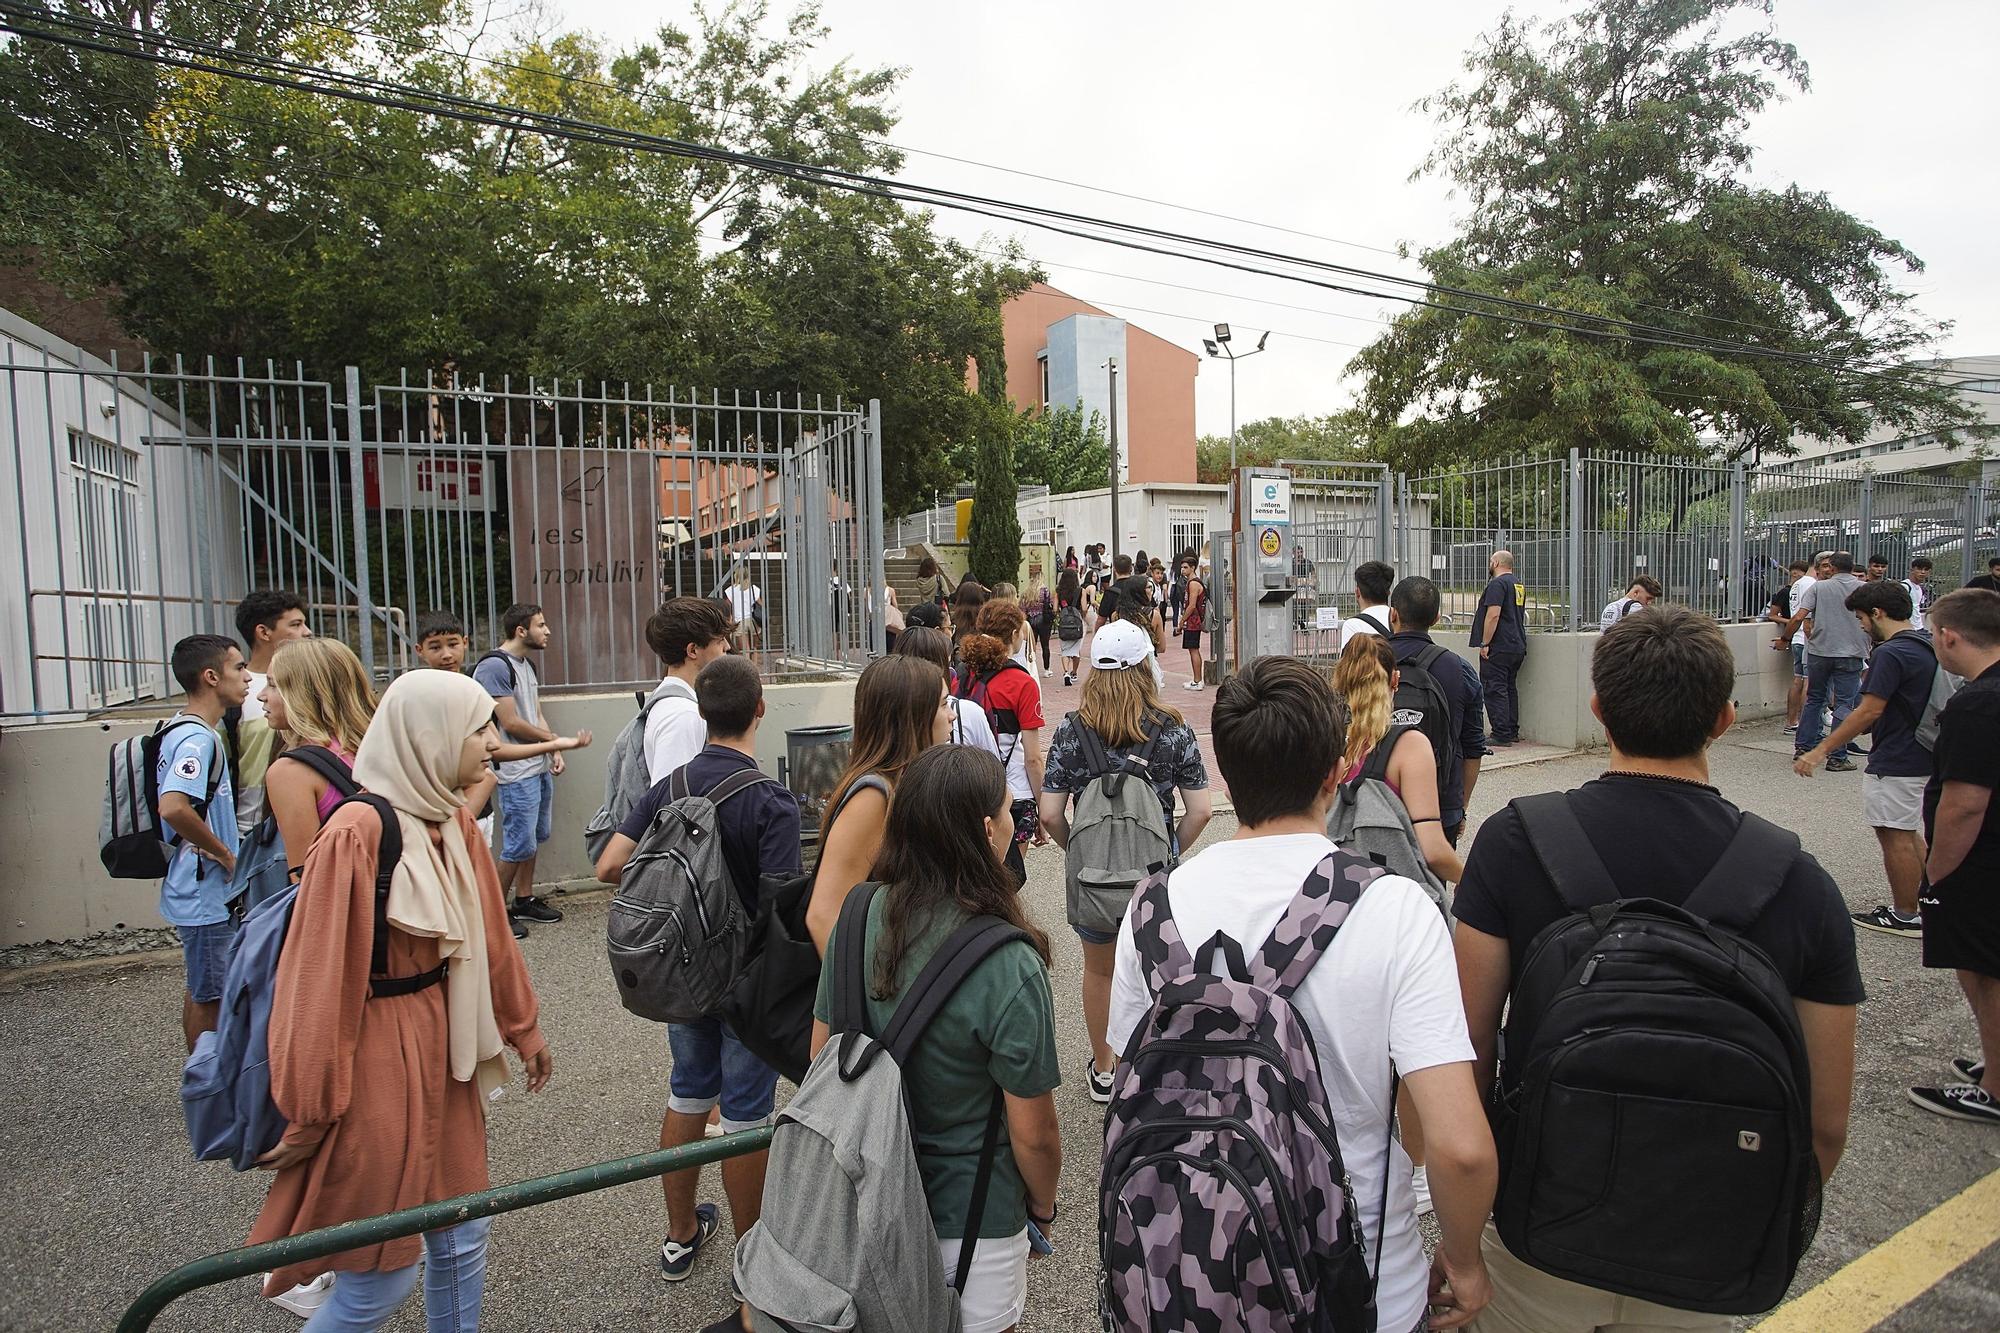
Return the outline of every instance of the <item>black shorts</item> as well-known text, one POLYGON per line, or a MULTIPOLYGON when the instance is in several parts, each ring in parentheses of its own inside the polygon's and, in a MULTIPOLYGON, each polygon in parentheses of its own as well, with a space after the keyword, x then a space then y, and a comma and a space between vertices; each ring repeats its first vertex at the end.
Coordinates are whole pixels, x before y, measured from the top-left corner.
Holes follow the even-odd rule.
POLYGON ((2000 887, 1990 877, 1976 873, 1951 876, 1942 886, 1925 885, 1919 898, 1923 925, 1922 962, 1926 968, 1966 970, 2000 980, 2000 887))
POLYGON ((1198 651, 1201 647, 1202 631, 1198 630, 1184 631, 1181 637, 1181 644, 1184 649, 1198 651))

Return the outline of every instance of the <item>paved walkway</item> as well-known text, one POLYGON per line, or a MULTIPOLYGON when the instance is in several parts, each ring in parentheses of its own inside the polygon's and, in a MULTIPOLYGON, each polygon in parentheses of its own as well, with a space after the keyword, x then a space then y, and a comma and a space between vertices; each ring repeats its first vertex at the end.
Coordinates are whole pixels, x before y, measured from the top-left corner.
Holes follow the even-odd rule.
MULTIPOLYGON (((0 989, 0 1269, 0 1328, 23 1332, 109 1329, 126 1302, 151 1278, 192 1257, 240 1243, 262 1195, 263 1179, 189 1161, 176 1096, 180 1057, 178 968, 158 965, 117 971, 91 970, 0 989)), ((1942 1076, 1947 1058, 1970 1049, 1971 1023, 1951 978, 1920 970, 1915 945, 1864 933, 1859 946, 1870 998, 1862 1013, 1852 1142, 1826 1199, 1825 1222, 1795 1290, 1806 1291, 2000 1167, 2000 1133, 1923 1114, 1902 1098, 1905 1083, 1942 1076)), ((567 901, 572 918, 526 942, 557 1062, 550 1092, 528 1098, 517 1085, 491 1116, 491 1156, 496 1180, 518 1179, 653 1147, 668 1063, 660 1029, 623 1013, 604 974, 602 896, 567 901)), ((724 1308, 727 1250, 703 1259, 689 1283, 669 1289, 656 1276, 661 1216, 657 1187, 637 1185, 506 1216, 495 1226, 487 1326, 497 1330, 691 1330, 724 1308)), ((1801 830, 1858 909, 1880 900, 1882 880, 1873 838, 1858 822, 1858 776, 1792 777, 1775 725, 1763 724, 1729 735, 1714 753, 1717 784, 1736 800, 1801 830)), ((1093 1326, 1093 1216, 1099 1113, 1073 1080, 1057 1093, 1067 1156, 1056 1254, 1033 1267, 1025 1333, 1068 1333, 1093 1326)), ((1951 1230, 1973 1257, 1879 1324, 1904 1333, 2000 1328, 2000 1211, 1961 1207, 1951 1230)), ((1076 1075, 1087 1055, 1076 999, 1079 951, 1062 923, 1057 863, 1052 850, 1031 855, 1030 910, 1054 931, 1058 1034, 1065 1075, 1076 1075)), ((297 1321, 258 1300, 246 1281, 177 1302, 157 1327, 178 1330, 296 1330, 297 1321)), ((1519 794, 1574 785, 1601 770, 1602 756, 1581 755, 1499 769, 1480 783, 1475 818, 1519 794)), ((414 1303, 391 1327, 406 1333, 422 1328, 414 1303)), ((1634 838, 1671 838, 1673 828, 1640 828, 1634 838)), ((1227 817, 1216 820, 1210 840, 1235 831, 1227 817)))

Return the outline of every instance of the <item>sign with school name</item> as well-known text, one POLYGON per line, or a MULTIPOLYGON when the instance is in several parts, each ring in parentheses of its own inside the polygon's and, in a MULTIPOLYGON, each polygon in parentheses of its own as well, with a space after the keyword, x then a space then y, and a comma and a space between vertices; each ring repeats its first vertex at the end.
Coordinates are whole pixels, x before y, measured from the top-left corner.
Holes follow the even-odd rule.
POLYGON ((1256 476, 1251 479, 1249 522, 1254 525, 1290 525, 1292 505, 1291 481, 1290 477, 1270 476, 1256 476))
POLYGON ((554 633, 537 666, 544 684, 645 679, 659 672, 638 629, 660 600, 656 472, 649 455, 637 462, 627 450, 538 448, 508 454, 509 528, 514 601, 540 605, 554 633))

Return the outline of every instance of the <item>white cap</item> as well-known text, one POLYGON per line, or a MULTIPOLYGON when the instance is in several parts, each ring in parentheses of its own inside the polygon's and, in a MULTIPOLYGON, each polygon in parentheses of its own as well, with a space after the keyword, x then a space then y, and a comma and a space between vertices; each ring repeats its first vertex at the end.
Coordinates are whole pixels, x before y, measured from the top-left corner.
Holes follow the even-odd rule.
POLYGON ((1137 624, 1121 620, 1108 623, 1097 630, 1092 644, 1092 666, 1098 669, 1123 669, 1140 665, 1154 649, 1150 636, 1137 624))

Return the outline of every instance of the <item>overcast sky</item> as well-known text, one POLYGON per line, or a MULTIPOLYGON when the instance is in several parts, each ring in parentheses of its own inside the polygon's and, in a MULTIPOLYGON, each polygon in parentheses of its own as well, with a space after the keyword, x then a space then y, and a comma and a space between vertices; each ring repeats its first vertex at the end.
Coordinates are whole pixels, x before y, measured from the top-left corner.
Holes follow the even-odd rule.
MULTIPOLYGON (((1190 232, 1370 268, 1416 271, 1387 251, 1446 240, 1457 206, 1439 180, 1409 181, 1435 133, 1412 103, 1460 75, 1462 58, 1502 6, 1456 0, 1387 3, 1020 0, 971 7, 924 0, 826 0, 827 60, 906 67, 894 140, 902 145, 1097 187, 1087 190, 913 154, 903 172, 909 180, 1190 232), (1248 219, 1233 222, 1101 193, 1107 189, 1248 219)), ((1778 0, 1775 27, 1808 61, 1812 90, 1765 113, 1753 127, 1758 181, 1827 191, 1836 203, 1911 247, 1927 267, 1907 280, 1926 315, 1956 324, 1941 345, 1946 355, 2000 354, 2000 112, 1992 63, 2000 48, 2000 7, 1989 0, 1933 0, 1894 9, 1861 0, 1778 0)), ((1222 320, 1251 335, 1271 329, 1270 351, 1238 368, 1238 419, 1334 411, 1354 400, 1341 368, 1395 306, 1026 229, 1020 237, 1059 287, 1198 352, 1209 325, 1222 320)), ((554 0, 569 22, 630 44, 664 20, 687 22, 688 6, 611 0, 554 0)), ((1214 362, 1198 378, 1198 424, 1203 433, 1227 433, 1231 416, 1228 368, 1214 362)), ((989 220, 941 213, 940 228, 971 243, 992 234, 989 220)), ((1544 0, 1517 9, 1549 18, 1571 7, 1544 0)))

